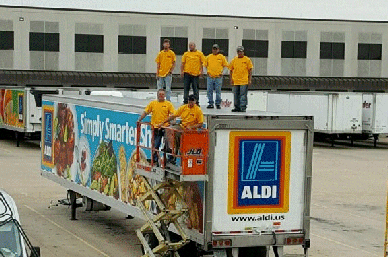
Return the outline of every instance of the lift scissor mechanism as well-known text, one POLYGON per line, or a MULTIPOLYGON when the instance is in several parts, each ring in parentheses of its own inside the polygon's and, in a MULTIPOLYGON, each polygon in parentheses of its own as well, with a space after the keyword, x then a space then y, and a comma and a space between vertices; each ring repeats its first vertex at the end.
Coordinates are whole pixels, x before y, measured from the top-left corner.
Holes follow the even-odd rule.
POLYGON ((151 125, 148 123, 138 123, 137 130, 137 155, 136 174, 141 176, 141 180, 145 187, 146 191, 144 194, 138 197, 136 204, 143 212, 146 222, 141 228, 136 231, 137 235, 141 242, 145 253, 142 257, 170 256, 179 257, 178 250, 191 241, 186 234, 185 230, 180 223, 179 218, 186 214, 188 209, 183 197, 179 191, 182 183, 189 181, 207 181, 206 171, 208 150, 208 132, 206 129, 187 131, 183 131, 171 128, 163 128, 165 132, 165 145, 164 150, 155 149, 154 144, 154 133, 152 133, 151 148, 141 146, 140 141, 141 130, 151 125), (160 195, 164 190, 168 190, 178 201, 182 203, 179 208, 170 208, 166 207, 166 203, 161 199, 160 195), (151 151, 151 165, 146 165, 141 160, 141 156, 140 152, 146 150, 151 151), (181 239, 177 242, 171 240, 169 232, 169 227, 173 225, 181 239), (148 234, 153 234, 158 241, 158 244, 152 248, 146 238, 148 234), (153 201, 156 205, 156 213, 151 213, 146 207, 146 201, 153 201), (156 152, 158 155, 159 163, 154 163, 153 157, 156 152), (179 143, 176 143, 177 133, 180 133, 179 138, 179 143), (150 180, 155 181, 155 186, 151 185, 150 180), (175 161, 169 162, 168 157, 175 161))

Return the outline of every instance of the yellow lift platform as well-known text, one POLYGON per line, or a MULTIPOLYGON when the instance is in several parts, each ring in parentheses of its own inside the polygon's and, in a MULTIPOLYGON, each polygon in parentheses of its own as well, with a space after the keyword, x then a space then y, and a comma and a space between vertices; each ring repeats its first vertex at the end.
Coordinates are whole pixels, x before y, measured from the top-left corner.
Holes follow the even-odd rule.
POLYGON ((141 228, 136 231, 137 235, 141 242, 145 253, 142 257, 149 257, 170 256, 179 257, 178 250, 190 241, 178 219, 189 211, 183 197, 178 190, 184 181, 207 181, 208 131, 205 129, 184 131, 171 128, 163 128, 165 133, 165 145, 169 145, 169 147, 165 146, 163 151, 154 148, 154 136, 152 133, 152 139, 151 148, 142 146, 140 140, 142 126, 152 126, 148 123, 139 123, 137 127, 137 157, 136 172, 140 177, 146 188, 146 192, 142 195, 138 197, 136 204, 143 212, 146 222, 141 228), (166 190, 182 203, 179 209, 172 209, 167 207, 161 196, 166 190), (139 161, 141 152, 146 150, 151 151, 151 165, 146 165, 139 161), (173 225, 181 240, 174 242, 170 239, 169 228, 173 225), (154 235, 159 243, 155 247, 151 248, 147 239, 148 235, 154 235), (156 206, 156 213, 151 213, 146 207, 146 201, 153 201, 156 206), (153 157, 156 152, 159 157, 158 163, 153 163, 153 157), (168 157, 174 160, 173 163, 168 163, 168 157))

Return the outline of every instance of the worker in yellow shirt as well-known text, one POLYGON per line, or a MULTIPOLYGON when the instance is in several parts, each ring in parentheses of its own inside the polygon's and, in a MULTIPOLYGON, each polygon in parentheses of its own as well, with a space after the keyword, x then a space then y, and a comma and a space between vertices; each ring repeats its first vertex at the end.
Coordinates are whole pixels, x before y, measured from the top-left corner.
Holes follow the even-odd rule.
POLYGON ((202 52, 196 49, 196 46, 194 42, 189 42, 189 51, 185 52, 182 57, 181 74, 184 79, 184 104, 188 104, 188 98, 190 90, 190 86, 192 86, 193 92, 196 98, 197 103, 199 106, 199 78, 203 73, 203 65, 205 61, 205 58, 202 52))
POLYGON ((230 82, 233 87, 232 89, 234 94, 234 108, 231 112, 245 112, 247 107, 247 95, 248 87, 251 83, 252 77, 252 72, 253 66, 252 61, 248 57, 244 55, 244 47, 240 45, 237 49, 237 56, 231 61, 229 66, 230 72, 230 82))
MULTIPOLYGON (((166 93, 164 89, 159 89, 157 93, 157 99, 150 102, 145 109, 142 115, 139 117, 138 122, 142 121, 148 114, 152 113, 151 120, 151 124, 153 128, 154 136, 154 149, 159 150, 164 133, 164 129, 161 128, 161 126, 168 126, 168 123, 162 121, 167 119, 170 115, 174 114, 175 110, 173 106, 170 101, 165 100, 166 93)), ((153 159, 154 163, 158 164, 158 153, 155 151, 153 155, 153 159)))
POLYGON ((165 89, 166 91, 166 98, 169 102, 170 101, 171 91, 172 75, 173 69, 174 71, 176 61, 176 57, 175 53, 171 50, 170 49, 170 40, 168 39, 164 39, 163 46, 163 50, 160 51, 155 60, 157 64, 156 78, 157 80, 157 88, 160 89, 165 89))
MULTIPOLYGON (((180 116, 181 120, 180 126, 179 124, 172 127, 177 130, 175 133, 174 142, 175 140, 175 154, 179 154, 178 153, 180 146, 180 138, 183 130, 190 130, 199 129, 203 127, 204 118, 203 113, 201 109, 197 104, 195 95, 190 95, 188 98, 188 104, 184 104, 175 111, 175 113, 162 122, 160 125, 174 120, 180 116)), ((170 158, 169 161, 175 164, 175 158, 170 158)))
POLYGON ((212 54, 209 54, 206 58, 205 65, 204 65, 207 69, 207 90, 208 104, 207 108, 209 109, 214 108, 213 91, 214 89, 216 93, 216 97, 215 104, 217 109, 221 109, 221 92, 223 73, 224 67, 228 67, 228 64, 224 55, 220 53, 220 50, 218 44, 214 44, 212 48, 212 54))

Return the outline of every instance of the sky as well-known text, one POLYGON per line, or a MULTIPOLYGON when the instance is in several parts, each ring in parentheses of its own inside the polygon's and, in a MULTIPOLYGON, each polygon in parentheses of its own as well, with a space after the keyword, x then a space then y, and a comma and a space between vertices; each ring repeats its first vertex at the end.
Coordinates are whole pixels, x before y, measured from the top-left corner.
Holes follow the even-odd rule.
POLYGON ((382 21, 388 21, 388 0, 248 0, 161 0, 0 0, 0 5, 25 6, 56 8, 85 9, 94 10, 117 11, 150 12, 153 13, 170 13, 189 14, 212 15, 262 17, 297 18, 316 19, 353 20, 382 21))

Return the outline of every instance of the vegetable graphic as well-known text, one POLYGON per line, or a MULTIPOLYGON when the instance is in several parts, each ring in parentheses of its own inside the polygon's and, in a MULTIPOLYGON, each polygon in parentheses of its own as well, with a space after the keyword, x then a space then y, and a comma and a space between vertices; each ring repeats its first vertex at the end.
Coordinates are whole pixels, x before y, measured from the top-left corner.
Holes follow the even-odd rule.
POLYGON ((112 142, 101 142, 98 149, 92 165, 92 179, 91 188, 105 194, 105 195, 112 196, 117 199, 119 198, 118 180, 117 169, 117 162, 115 154, 113 148, 112 142))

